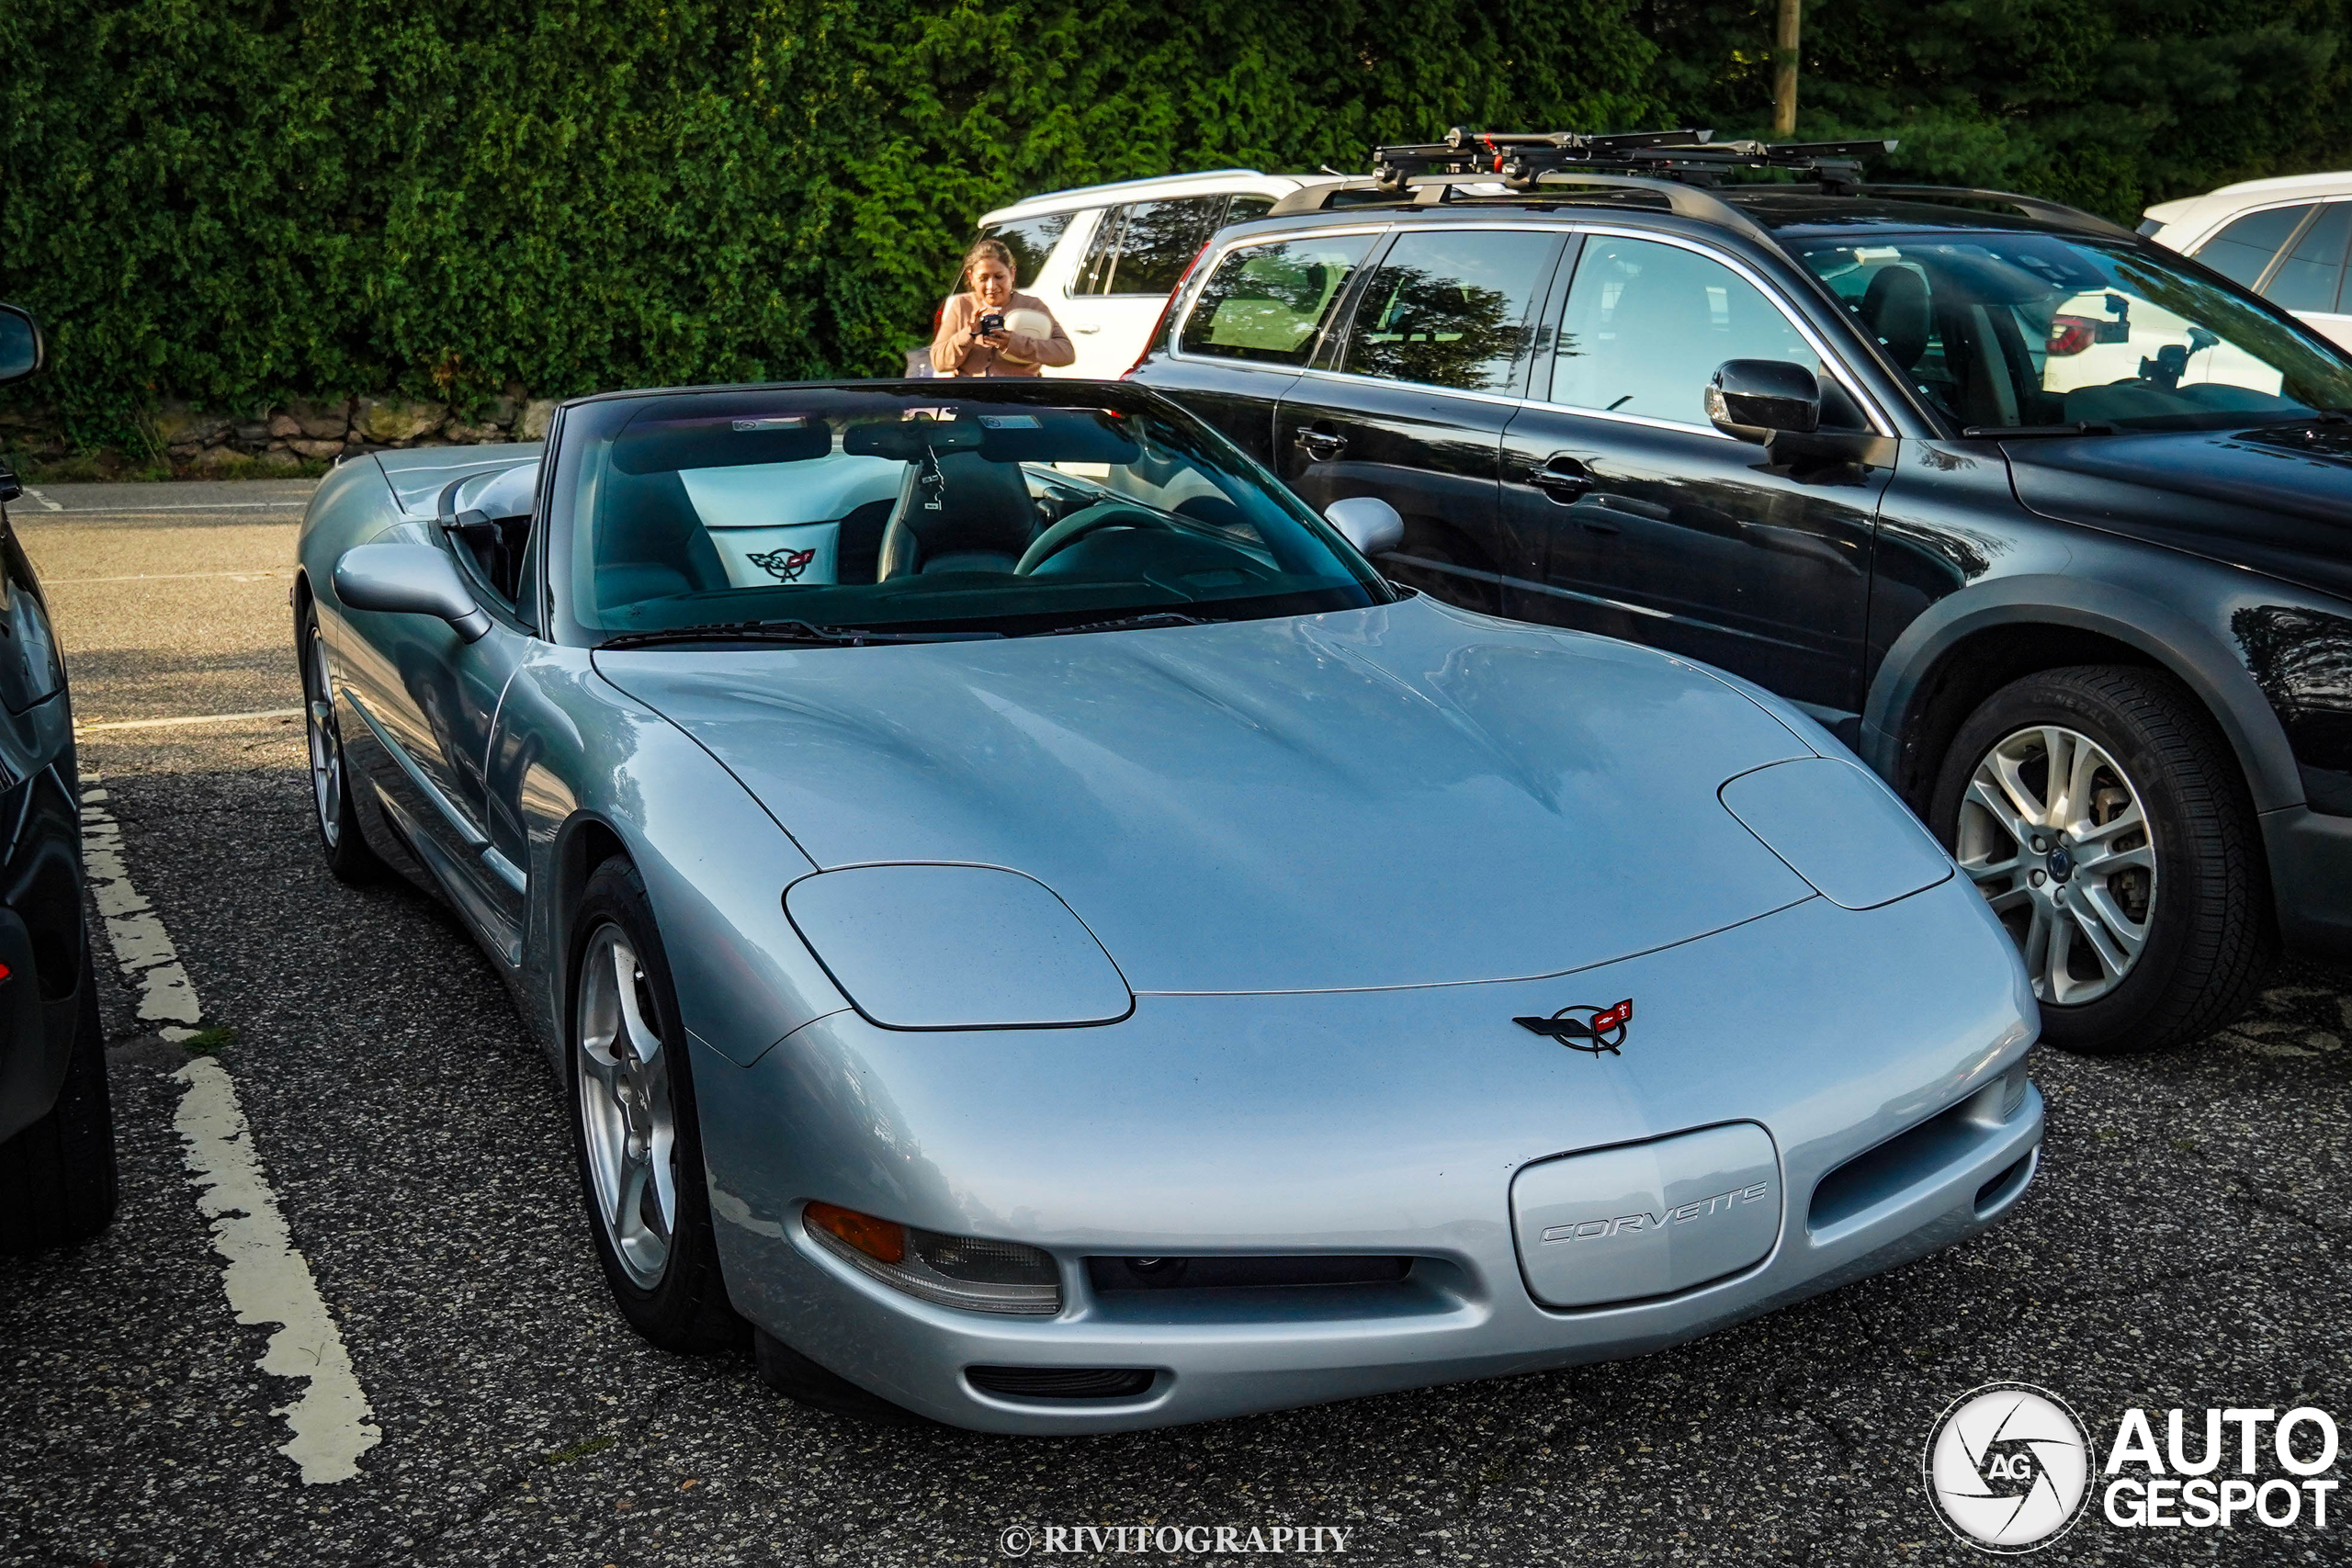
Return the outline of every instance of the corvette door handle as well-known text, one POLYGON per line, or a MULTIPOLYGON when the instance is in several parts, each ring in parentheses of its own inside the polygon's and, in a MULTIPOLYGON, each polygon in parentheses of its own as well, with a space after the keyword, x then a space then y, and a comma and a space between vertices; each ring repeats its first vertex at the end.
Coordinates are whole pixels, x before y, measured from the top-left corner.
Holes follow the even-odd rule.
POLYGON ((1317 462, 1329 461, 1341 454, 1348 445, 1346 438, 1334 433, 1302 428, 1295 436, 1295 445, 1306 453, 1310 460, 1317 462))
POLYGON ((1566 505, 1591 489, 1597 481, 1583 463, 1572 457, 1555 457, 1544 464, 1529 469, 1528 481, 1549 495, 1555 501, 1566 505))

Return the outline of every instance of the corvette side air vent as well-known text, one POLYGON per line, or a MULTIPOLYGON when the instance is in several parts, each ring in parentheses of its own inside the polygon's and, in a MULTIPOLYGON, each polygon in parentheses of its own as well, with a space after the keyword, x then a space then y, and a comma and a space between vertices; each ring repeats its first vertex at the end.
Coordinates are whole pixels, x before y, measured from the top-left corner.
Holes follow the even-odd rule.
POLYGON ((1007 1398, 1046 1401, 1074 1401, 1133 1399, 1148 1392, 1155 1375, 1149 1369, 983 1366, 967 1367, 966 1378, 979 1391, 1007 1398))

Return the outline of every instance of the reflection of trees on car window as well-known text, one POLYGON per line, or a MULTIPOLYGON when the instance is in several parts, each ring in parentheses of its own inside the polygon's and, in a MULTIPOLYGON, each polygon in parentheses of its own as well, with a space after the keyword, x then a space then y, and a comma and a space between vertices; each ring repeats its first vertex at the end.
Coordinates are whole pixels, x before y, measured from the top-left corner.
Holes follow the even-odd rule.
POLYGON ((1184 352, 1293 364, 1303 363, 1329 309, 1370 243, 1369 236, 1351 236, 1312 245, 1289 242, 1236 251, 1221 260, 1188 317, 1179 341, 1184 352))
POLYGON ((1377 272, 1348 350, 1346 368, 1354 373, 1446 387, 1476 389, 1502 385, 1524 346, 1521 303, 1506 292, 1411 266, 1385 266, 1377 272))

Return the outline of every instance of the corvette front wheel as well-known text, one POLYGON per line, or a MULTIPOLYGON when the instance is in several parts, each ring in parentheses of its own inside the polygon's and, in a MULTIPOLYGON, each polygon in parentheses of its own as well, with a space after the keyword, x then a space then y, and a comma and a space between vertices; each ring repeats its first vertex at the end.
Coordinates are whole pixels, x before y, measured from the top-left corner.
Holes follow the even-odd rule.
POLYGON ((618 859, 607 861, 591 876, 572 929, 573 990, 567 1052, 575 1145, 596 1249, 616 1306, 639 1335, 667 1351, 693 1353, 722 1349, 741 1340, 742 1326, 730 1306, 720 1271, 698 1138, 692 1070, 670 974, 642 883, 633 867, 618 859))

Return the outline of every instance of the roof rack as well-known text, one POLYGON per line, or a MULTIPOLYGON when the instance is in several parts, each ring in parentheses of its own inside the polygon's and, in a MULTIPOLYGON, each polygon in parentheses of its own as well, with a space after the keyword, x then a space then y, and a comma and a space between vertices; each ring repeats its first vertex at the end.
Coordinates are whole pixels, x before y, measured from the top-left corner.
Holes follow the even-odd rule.
POLYGON ((1769 237, 1756 220, 1711 194, 1725 173, 1772 170, 1795 174, 1815 182, 1822 194, 2000 204, 2037 219, 2105 234, 2128 235, 2133 231, 2091 213, 2038 197, 1987 189, 1862 183, 1861 160, 1895 151, 1896 140, 1774 143, 1747 140, 1715 142, 1711 130, 1694 128, 1615 134, 1471 132, 1454 127, 1441 142, 1379 146, 1374 150, 1374 174, 1310 184, 1276 202, 1269 217, 1324 210, 1343 192, 1367 192, 1425 205, 1478 192, 1464 187, 1501 186, 1526 196, 1544 186, 1598 186, 1634 189, 1658 195, 1676 214, 1769 237))
POLYGON ((2136 231, 2092 213, 2042 198, 1990 189, 1905 185, 1883 185, 1873 183, 1865 187, 1867 195, 1945 202, 1981 201, 2007 206, 2032 218, 2066 224, 2112 235, 2136 237, 2136 231))
POLYGON ((1713 130, 1690 128, 1659 131, 1609 134, 1472 132, 1454 127, 1441 142, 1376 147, 1374 152, 1374 177, 1384 188, 1399 189, 1414 175, 1482 173, 1517 189, 1531 189, 1545 174, 1583 171, 1671 179, 1706 186, 1733 171, 1781 170, 1811 176, 1831 194, 1852 194, 1860 186, 1861 159, 1894 151, 1894 140, 1778 143, 1745 140, 1715 143, 1713 130))
MULTIPOLYGON (((1538 186, 1589 186, 1645 192, 1662 197, 1664 205, 1675 214, 1740 231, 1757 239, 1769 240, 1769 233, 1750 218, 1702 188, 1670 179, 1597 172, 1564 171, 1541 174, 1532 184, 1538 186)), ((1278 200, 1266 216, 1278 218, 1328 209, 1335 197, 1350 192, 1369 192, 1379 197, 1409 198, 1414 206, 1440 205, 1468 186, 1468 195, 1492 194, 1498 179, 1491 174, 1471 175, 1407 175, 1404 189, 1382 185, 1375 176, 1343 177, 1308 186, 1278 200), (1485 193, 1475 186, 1491 187, 1485 193)))

